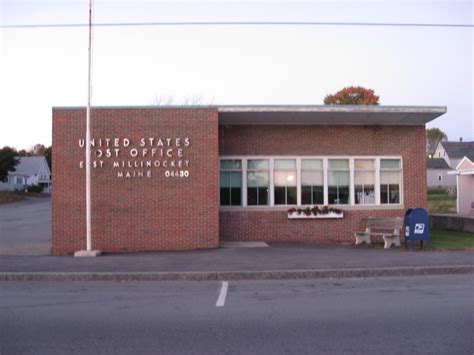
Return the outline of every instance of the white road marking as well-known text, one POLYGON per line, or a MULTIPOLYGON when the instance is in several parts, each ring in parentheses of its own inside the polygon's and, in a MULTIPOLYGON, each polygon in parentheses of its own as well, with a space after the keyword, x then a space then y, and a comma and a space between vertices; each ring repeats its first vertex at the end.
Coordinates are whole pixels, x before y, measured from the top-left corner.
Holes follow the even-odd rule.
POLYGON ((219 295, 216 303, 216 307, 223 307, 225 303, 226 298, 228 289, 228 283, 227 281, 223 281, 221 287, 219 295))

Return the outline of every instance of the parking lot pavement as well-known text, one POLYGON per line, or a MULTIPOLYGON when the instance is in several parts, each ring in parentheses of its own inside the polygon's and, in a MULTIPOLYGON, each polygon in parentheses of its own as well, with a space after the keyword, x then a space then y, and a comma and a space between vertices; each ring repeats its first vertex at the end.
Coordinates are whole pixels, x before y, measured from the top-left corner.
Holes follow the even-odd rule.
POLYGON ((0 205, 0 255, 44 255, 49 254, 51 246, 51 197, 39 197, 37 198, 30 198, 16 203, 0 205))

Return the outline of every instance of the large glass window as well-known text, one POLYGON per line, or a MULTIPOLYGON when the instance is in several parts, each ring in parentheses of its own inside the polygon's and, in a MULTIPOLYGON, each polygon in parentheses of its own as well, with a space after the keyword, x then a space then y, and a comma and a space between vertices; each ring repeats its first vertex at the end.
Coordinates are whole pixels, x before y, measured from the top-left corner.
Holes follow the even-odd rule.
POLYGON ((324 204, 324 178, 323 163, 321 159, 301 159, 301 202, 303 205, 307 205, 324 204))
POLYGON ((328 162, 328 200, 329 204, 349 204, 350 193, 349 192, 350 179, 349 160, 347 159, 329 159, 328 162))
POLYGON ((220 160, 220 206, 238 206, 242 205, 242 171, 241 160, 220 160))
POLYGON ((400 192, 401 170, 401 164, 400 159, 380 159, 380 202, 383 204, 400 204, 400 192))
POLYGON ((275 159, 274 164, 274 201, 275 205, 289 205, 297 203, 297 191, 296 184, 297 186, 296 175, 296 159, 275 159))
POLYGON ((269 190, 270 184, 269 177, 269 159, 249 159, 247 162, 247 205, 269 205, 269 190))
POLYGON ((375 161, 372 159, 355 159, 354 164, 354 198, 355 204, 375 204, 375 161))
POLYGON ((275 158, 267 157, 249 158, 239 157, 223 157, 220 161, 220 206, 284 206, 300 204, 306 206, 326 204, 335 205, 351 205, 400 204, 402 200, 402 188, 403 182, 402 163, 400 158, 378 157, 331 157, 327 158, 315 157, 289 157, 284 156, 275 158))

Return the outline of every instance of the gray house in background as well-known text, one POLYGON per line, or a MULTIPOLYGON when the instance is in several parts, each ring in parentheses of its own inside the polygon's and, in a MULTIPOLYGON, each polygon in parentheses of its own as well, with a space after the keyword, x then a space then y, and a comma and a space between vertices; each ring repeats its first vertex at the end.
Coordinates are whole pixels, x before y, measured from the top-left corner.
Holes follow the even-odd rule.
POLYGON ((465 157, 474 154, 474 142, 472 141, 467 142, 459 141, 453 142, 452 140, 439 143, 432 158, 427 160, 427 183, 428 187, 456 188, 456 179, 454 175, 448 173, 448 171, 454 171, 464 156, 465 157))
POLYGON ((0 182, 0 191, 7 191, 24 190, 33 185, 38 185, 43 186, 43 192, 47 193, 51 193, 51 172, 44 156, 39 156, 37 157, 20 157, 20 160, 14 172, 9 172, 8 181, 5 183, 0 182))
POLYGON ((448 175, 448 172, 452 170, 449 166, 445 159, 440 158, 427 159, 427 183, 428 187, 436 187, 451 188, 456 187, 456 177, 453 175, 448 175))
POLYGON ((434 154, 433 153, 433 158, 441 158, 445 160, 450 168, 454 170, 465 156, 469 156, 474 153, 474 141, 462 142, 464 141, 447 141, 443 142, 440 142, 437 147, 434 154))

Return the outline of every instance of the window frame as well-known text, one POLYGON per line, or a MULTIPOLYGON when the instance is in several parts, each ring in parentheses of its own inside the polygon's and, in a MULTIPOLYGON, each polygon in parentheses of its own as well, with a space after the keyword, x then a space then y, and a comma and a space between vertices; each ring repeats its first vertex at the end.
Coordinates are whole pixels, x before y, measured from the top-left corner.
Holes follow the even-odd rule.
MULTIPOLYGON (((378 168, 379 174, 379 178, 378 185, 380 190, 378 195, 379 199, 378 201, 380 206, 394 206, 403 205, 403 197, 404 193, 403 186, 403 162, 402 158, 392 157, 388 157, 382 156, 379 160, 379 164, 378 168), (382 172, 398 172, 399 174, 398 184, 399 188, 399 203, 389 203, 391 202, 383 203, 381 201, 381 188, 382 190, 381 176, 380 178, 382 172), (394 160, 396 159, 400 161, 400 167, 395 169, 396 168, 381 168, 381 160, 394 160)), ((388 189, 388 194, 390 194, 390 189, 388 189)), ((389 186, 392 184, 388 184, 389 186)))
MULTIPOLYGON (((274 206, 273 197, 274 196, 272 191, 273 185, 273 174, 274 168, 273 164, 274 160, 264 156, 265 157, 247 157, 245 160, 245 165, 242 165, 243 171, 243 180, 245 180, 245 201, 243 201, 243 206, 256 207, 263 207, 263 208, 267 207, 274 206), (256 205, 248 205, 248 197, 247 199, 248 191, 248 171, 259 172, 267 172, 269 176, 267 203, 263 205, 258 203, 258 201, 256 205), (268 169, 248 169, 248 160, 268 160, 268 169)), ((257 202, 258 200, 258 189, 261 187, 257 187, 257 202)), ((244 159, 241 160, 244 162, 244 159)))
MULTIPOLYGON (((304 172, 315 172, 322 173, 323 183, 323 205, 327 205, 326 195, 325 189, 327 185, 327 174, 325 174, 326 169, 325 166, 325 162, 323 158, 307 158, 304 157, 300 158, 299 173, 301 175, 301 179, 304 172), (320 160, 322 164, 322 169, 303 169, 302 164, 303 160, 320 160)), ((318 204, 304 204, 302 201, 303 193, 302 188, 303 186, 300 178, 299 183, 299 205, 302 206, 313 206, 318 204)), ((311 185, 311 200, 313 200, 313 187, 317 185, 311 185)), ((297 166, 298 169, 298 163, 297 166)), ((297 188, 298 191, 298 185, 297 188)))
POLYGON ((324 184, 323 189, 324 201, 323 205, 326 205, 341 208, 362 209, 373 209, 377 207, 388 208, 403 208, 404 202, 404 162, 402 156, 394 155, 355 155, 351 156, 345 155, 336 155, 332 156, 328 155, 259 155, 221 155, 218 160, 241 160, 242 164, 242 206, 220 206, 220 208, 227 209, 273 209, 277 210, 286 209, 290 206, 295 205, 274 205, 274 159, 296 159, 297 191, 297 206, 301 207, 312 206, 310 205, 302 205, 301 200, 301 161, 304 159, 319 159, 323 161, 323 174, 324 184), (269 205, 247 205, 247 160, 264 159, 269 160, 269 189, 269 205), (328 159, 349 159, 350 183, 349 189, 350 197, 349 204, 343 205, 328 205, 328 159), (355 204, 354 192, 355 186, 355 181, 354 177, 355 171, 355 159, 371 159, 375 160, 375 204, 355 204), (380 199, 380 161, 383 159, 398 159, 400 162, 400 196, 399 203, 395 204, 381 204, 380 199))
MULTIPOLYGON (((347 158, 338 158, 328 157, 328 163, 327 167, 328 175, 328 179, 326 184, 328 185, 328 202, 329 200, 329 172, 334 172, 338 173, 343 172, 349 172, 349 180, 348 203, 342 204, 329 204, 332 206, 344 206, 353 205, 354 203, 352 196, 354 193, 354 176, 353 159, 347 158), (348 163, 348 168, 329 168, 329 160, 346 160, 348 163)), ((338 196, 339 194, 339 186, 343 185, 338 185, 338 196)))
MULTIPOLYGON (((223 159, 219 158, 219 206, 222 207, 242 207, 243 205, 243 181, 241 181, 241 192, 240 197, 241 201, 240 205, 232 205, 232 183, 229 189, 230 189, 229 194, 229 198, 230 204, 228 205, 221 205, 221 192, 220 179, 220 175, 222 172, 229 173, 240 173, 241 175, 241 180, 243 179, 242 172, 242 159, 223 159), (234 168, 230 169, 222 169, 221 166, 221 161, 223 161, 224 160, 236 160, 240 161, 241 168, 239 169, 234 168)), ((230 181, 232 181, 231 178, 230 181)))
MULTIPOLYGON (((354 192, 352 197, 354 200, 354 205, 359 206, 373 206, 377 204, 377 200, 376 196, 377 192, 376 176, 377 166, 376 159, 368 158, 360 159, 362 158, 354 158, 354 170, 353 168, 354 176, 354 183, 353 181, 354 192), (373 184, 374 190, 374 202, 372 203, 356 203, 356 196, 355 192, 356 184, 355 182, 356 178, 356 173, 373 173, 374 185, 373 184), (356 160, 364 160, 368 161, 369 160, 373 161, 373 169, 360 169, 356 168, 355 164, 356 160)), ((365 186, 370 186, 368 185, 362 184, 363 191, 365 194, 365 186)))
MULTIPOLYGON (((273 165, 273 178, 275 182, 275 176, 277 172, 290 173, 294 172, 295 174, 295 184, 296 194, 298 193, 298 187, 297 189, 298 179, 298 167, 296 162, 296 158, 291 159, 287 158, 274 158, 273 165), (284 169, 276 169, 275 166, 275 161, 278 160, 294 160, 295 165, 295 169, 294 170, 284 169)), ((298 200, 296 195, 296 200, 294 204, 288 203, 288 184, 285 184, 285 186, 277 186, 274 182, 273 187, 273 197, 274 205, 277 206, 297 206, 298 200), (283 204, 276 204, 275 201, 275 188, 277 187, 284 187, 285 191, 285 203, 283 204)))

